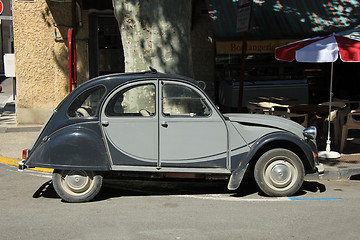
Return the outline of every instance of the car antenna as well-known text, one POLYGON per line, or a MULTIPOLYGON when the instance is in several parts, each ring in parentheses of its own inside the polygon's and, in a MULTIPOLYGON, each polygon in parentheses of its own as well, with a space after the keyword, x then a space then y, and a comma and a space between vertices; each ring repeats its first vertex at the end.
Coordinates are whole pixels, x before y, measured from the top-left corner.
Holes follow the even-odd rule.
POLYGON ((154 68, 150 66, 149 65, 150 72, 156 74, 157 72, 158 71, 154 68))

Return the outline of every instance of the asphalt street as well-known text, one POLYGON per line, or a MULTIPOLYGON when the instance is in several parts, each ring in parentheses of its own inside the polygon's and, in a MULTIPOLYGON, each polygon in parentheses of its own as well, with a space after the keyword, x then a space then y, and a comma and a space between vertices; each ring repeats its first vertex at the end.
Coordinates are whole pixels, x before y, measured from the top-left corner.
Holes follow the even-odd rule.
POLYGON ((307 181, 297 196, 290 198, 273 198, 262 196, 252 183, 241 184, 241 190, 234 192, 227 191, 225 182, 199 182, 153 181, 122 181, 108 180, 97 198, 91 202, 76 204, 65 203, 59 198, 52 187, 50 175, 38 172, 26 171, 22 173, 17 172, 16 168, 0 164, 0 210, 1 214, 0 223, 1 239, 201 239, 344 239, 358 239, 360 232, 358 225, 360 218, 359 192, 360 182, 356 180, 350 181, 307 181))

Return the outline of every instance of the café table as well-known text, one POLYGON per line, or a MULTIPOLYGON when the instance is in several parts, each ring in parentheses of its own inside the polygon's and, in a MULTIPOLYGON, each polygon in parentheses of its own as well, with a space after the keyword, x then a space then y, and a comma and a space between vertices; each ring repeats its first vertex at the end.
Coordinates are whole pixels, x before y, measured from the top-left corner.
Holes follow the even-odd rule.
MULTIPOLYGON (((329 107, 328 105, 310 104, 298 104, 296 105, 289 105, 289 109, 294 112, 297 113, 307 113, 312 115, 315 114, 321 115, 325 115, 327 116, 329 112, 329 107)), ((341 108, 333 105, 331 108, 331 111, 338 110, 341 108)))
POLYGON ((284 103, 297 101, 297 99, 281 96, 274 96, 268 97, 264 96, 260 96, 256 98, 255 97, 255 101, 260 101, 276 103, 280 104, 284 104, 284 103))

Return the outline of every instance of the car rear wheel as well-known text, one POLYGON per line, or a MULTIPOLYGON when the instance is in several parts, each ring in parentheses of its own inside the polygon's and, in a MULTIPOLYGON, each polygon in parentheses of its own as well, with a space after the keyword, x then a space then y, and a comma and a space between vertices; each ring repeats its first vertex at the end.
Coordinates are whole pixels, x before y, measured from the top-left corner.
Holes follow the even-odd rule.
POLYGON ((289 196, 295 194, 299 190, 303 183, 304 179, 305 172, 303 164, 299 157, 293 152, 287 149, 277 148, 278 149, 273 149, 266 152, 260 157, 255 166, 254 172, 254 176, 258 186, 264 193, 270 196, 289 196))
POLYGON ((101 188, 103 179, 102 175, 96 173, 92 171, 76 170, 54 170, 52 180, 54 188, 60 197, 64 200, 68 202, 84 202, 89 201, 97 195, 101 188))

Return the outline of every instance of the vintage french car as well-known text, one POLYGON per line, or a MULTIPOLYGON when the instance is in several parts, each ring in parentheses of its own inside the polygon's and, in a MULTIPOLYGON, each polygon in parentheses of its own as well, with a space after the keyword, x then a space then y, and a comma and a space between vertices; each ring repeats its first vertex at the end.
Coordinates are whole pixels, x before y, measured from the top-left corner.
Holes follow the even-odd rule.
POLYGON ((129 177, 165 178, 170 177, 216 179, 228 180, 228 189, 237 190, 246 172, 254 178, 261 191, 270 196, 287 196, 295 194, 302 186, 305 174, 324 171, 317 157, 316 134, 316 127, 304 128, 296 122, 279 117, 267 115, 239 113, 229 114, 222 114, 206 94, 197 81, 186 77, 162 73, 152 70, 143 72, 106 75, 89 80, 74 90, 59 104, 41 130, 37 139, 31 148, 23 151, 23 159, 19 163, 19 169, 39 167, 54 169, 52 177, 53 186, 60 197, 67 202, 80 202, 89 201, 97 195, 101 188, 104 179, 108 174, 129 177))

